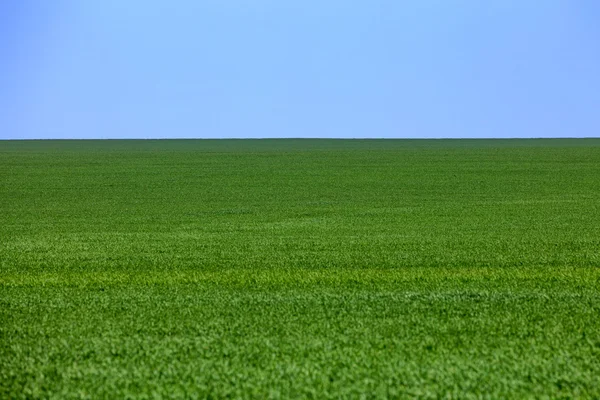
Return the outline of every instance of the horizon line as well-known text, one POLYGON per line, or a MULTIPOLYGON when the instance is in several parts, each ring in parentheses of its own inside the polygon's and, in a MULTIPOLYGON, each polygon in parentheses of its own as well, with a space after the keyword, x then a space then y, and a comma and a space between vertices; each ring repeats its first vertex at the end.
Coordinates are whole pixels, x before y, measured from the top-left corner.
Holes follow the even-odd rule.
POLYGON ((94 141, 105 140, 109 141, 124 140, 224 140, 544 140, 589 139, 600 139, 600 136, 582 136, 578 137, 572 136, 561 136, 559 137, 425 137, 404 137, 400 138, 380 137, 312 137, 226 137, 218 138, 186 137, 160 137, 138 138, 134 137, 112 138, 0 138, 0 141, 94 141))

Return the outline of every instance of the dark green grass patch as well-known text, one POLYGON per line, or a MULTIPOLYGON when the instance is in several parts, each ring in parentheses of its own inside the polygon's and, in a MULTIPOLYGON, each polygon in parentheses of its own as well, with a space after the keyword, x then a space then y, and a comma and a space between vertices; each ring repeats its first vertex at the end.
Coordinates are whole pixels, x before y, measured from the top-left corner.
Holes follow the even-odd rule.
POLYGON ((0 142, 0 398, 145 398, 162 397, 305 398, 572 397, 600 398, 600 204, 600 140, 488 140, 412 141, 396 140, 114 141, 56 141, 0 142))

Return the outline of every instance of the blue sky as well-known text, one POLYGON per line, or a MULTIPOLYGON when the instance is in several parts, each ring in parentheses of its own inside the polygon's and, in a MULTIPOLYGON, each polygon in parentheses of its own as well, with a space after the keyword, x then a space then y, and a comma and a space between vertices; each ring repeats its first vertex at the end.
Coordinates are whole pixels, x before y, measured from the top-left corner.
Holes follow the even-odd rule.
POLYGON ((0 138, 17 138, 320 137, 414 138, 445 137, 578 137, 600 136, 600 3, 595 0, 462 0, 343 0, 175 0, 171 1, 133 0, 12 0, 0 3, 0 138))

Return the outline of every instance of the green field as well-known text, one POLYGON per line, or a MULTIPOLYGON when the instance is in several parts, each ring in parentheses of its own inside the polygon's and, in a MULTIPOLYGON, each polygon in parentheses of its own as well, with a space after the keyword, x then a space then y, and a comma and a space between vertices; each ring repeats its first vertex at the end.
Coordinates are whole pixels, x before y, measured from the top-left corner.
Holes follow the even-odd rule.
POLYGON ((600 398, 600 139, 538 140, 254 140, 0 141, 0 398, 435 398, 600 398))

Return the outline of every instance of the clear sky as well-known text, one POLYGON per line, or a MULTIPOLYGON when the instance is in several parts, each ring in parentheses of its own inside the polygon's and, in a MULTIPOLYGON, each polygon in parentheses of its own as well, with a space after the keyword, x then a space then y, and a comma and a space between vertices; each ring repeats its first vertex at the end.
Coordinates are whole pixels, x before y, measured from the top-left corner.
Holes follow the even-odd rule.
POLYGON ((596 0, 244 0, 9 0, 0 2, 0 138, 301 137, 414 137, 573 137, 600 136, 600 3, 596 0))

